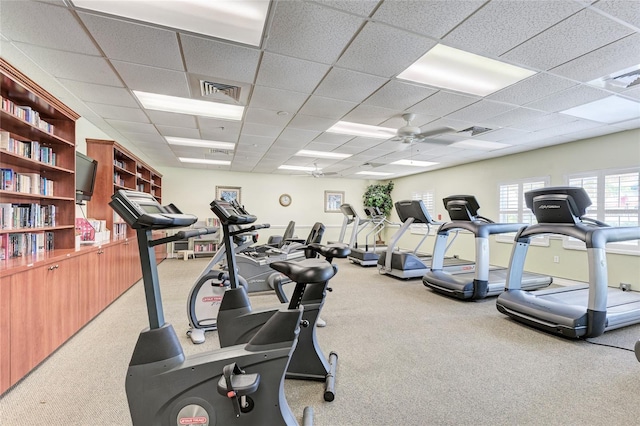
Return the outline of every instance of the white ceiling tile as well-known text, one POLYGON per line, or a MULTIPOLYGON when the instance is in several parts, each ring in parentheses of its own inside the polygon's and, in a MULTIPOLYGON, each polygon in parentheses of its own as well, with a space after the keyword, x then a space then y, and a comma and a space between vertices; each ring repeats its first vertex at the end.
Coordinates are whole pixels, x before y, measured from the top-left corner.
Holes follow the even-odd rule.
POLYGON ((457 27, 442 40, 447 44, 479 55, 499 56, 509 50, 580 10, 582 6, 575 2, 561 1, 547 1, 543 4, 538 1, 491 1, 457 27))
POLYGON ((109 119, 105 119, 112 127, 123 133, 138 133, 157 134, 157 130, 152 124, 144 123, 139 123, 127 121, 115 120, 109 119))
POLYGON ((90 55, 100 55, 99 51, 91 40, 86 35, 83 27, 77 21, 69 10, 52 5, 27 1, 3 1, 1 6, 0 23, 0 31, 4 37, 14 41, 55 49, 63 50, 90 55))
POLYGON ((574 59, 589 52, 630 34, 632 30, 601 15, 586 9, 570 17, 513 49, 502 56, 505 59, 531 67, 543 70, 547 70, 574 59))
POLYGON ((407 30, 437 38, 441 38, 452 29, 485 3, 485 0, 458 0, 436 1, 412 0, 410 1, 384 1, 374 15, 375 20, 393 25, 407 30))
POLYGON ((437 92, 437 89, 429 88, 397 80, 391 80, 365 100, 363 104, 373 105, 398 110, 407 110, 412 106, 437 92))
POLYGON ((172 96, 185 97, 189 97, 190 95, 186 73, 177 71, 112 60, 112 64, 130 89, 135 90, 172 96))
POLYGON ((64 79, 58 79, 60 83, 82 100, 87 101, 99 101, 104 104, 115 105, 127 107, 137 107, 138 104, 129 90, 123 87, 119 87, 100 85, 64 79))
POLYGON ((86 102, 86 105, 100 116, 106 119, 112 119, 143 123, 150 123, 149 119, 142 109, 138 108, 132 108, 86 102))
POLYGON ((521 105, 540 99, 551 94, 578 85, 575 82, 549 74, 544 73, 540 73, 533 76, 490 95, 486 98, 492 100, 511 103, 521 105))
POLYGON ((434 41, 396 28, 374 22, 368 22, 338 61, 338 66, 353 70, 386 77, 392 77, 403 71, 430 49, 438 43, 434 41))
POLYGON ((640 86, 636 85, 636 86, 626 90, 622 93, 623 95, 636 100, 640 100, 640 86))
POLYGON ((78 12, 78 14, 108 58, 145 65, 175 70, 184 71, 177 35, 174 31, 163 30, 145 25, 132 23, 117 19, 104 17, 86 13, 78 12))
POLYGON ((640 34, 636 33, 631 35, 564 64, 551 70, 555 74, 561 75, 576 80, 587 82, 633 66, 640 64, 640 34))
POLYGON ((285 111, 293 114, 297 112, 309 96, 308 94, 294 92, 257 85, 254 87, 250 102, 251 107, 266 109, 274 111, 285 111))
POLYGON ((569 123, 575 121, 575 117, 557 113, 552 113, 550 114, 545 114, 541 116, 533 117, 528 120, 522 120, 517 123, 514 123, 512 127, 532 132, 541 130, 569 123))
POLYGON ((342 100, 357 102, 362 101, 387 82, 387 79, 380 77, 349 70, 333 68, 315 91, 316 95, 342 100))
POLYGON ((510 143, 510 140, 517 139, 528 132, 514 129, 499 129, 490 132, 484 133, 475 137, 475 139, 487 141, 497 142, 510 143))
POLYGON ((325 75, 329 69, 328 65, 303 60, 265 52, 258 73, 256 84, 279 89, 283 89, 303 93, 312 93, 315 88, 325 75))
POLYGON ((158 130, 163 136, 167 136, 187 138, 196 139, 200 139, 201 137, 200 131, 197 129, 182 127, 171 126, 155 124, 157 125, 155 126, 158 130))
POLYGON ((458 120, 464 120, 478 123, 509 111, 515 109, 516 107, 512 105, 485 100, 481 100, 481 101, 461 109, 448 115, 447 118, 458 120))
POLYGON ((90 56, 76 53, 66 52, 20 43, 16 43, 16 46, 24 52, 49 73, 55 77, 84 82, 105 85, 118 86, 122 87, 122 83, 104 58, 96 56, 90 56))
POLYGON ((358 103, 332 99, 319 96, 311 96, 298 112, 305 115, 320 117, 335 119, 337 120, 341 118, 359 104, 358 103))
POLYGON ((288 125, 292 128, 316 131, 317 132, 316 136, 321 132, 325 131, 336 123, 337 120, 328 118, 310 116, 301 114, 297 114, 291 121, 288 125))
POLYGON ((517 127, 518 124, 523 123, 529 123, 540 119, 548 115, 548 113, 526 108, 517 108, 496 116, 486 120, 485 123, 490 126, 503 127, 513 126, 517 127))
POLYGON ((148 115, 152 122, 162 125, 179 127, 192 128, 197 128, 196 117, 191 115, 174 113, 152 110, 146 110, 146 114, 148 115))
POLYGON ((602 11, 609 15, 629 23, 637 28, 640 28, 640 3, 636 0, 601 0, 593 5, 593 7, 602 11))
POLYGON ((122 133, 126 138, 133 142, 140 142, 141 144, 152 145, 156 146, 159 145, 166 145, 167 143, 165 139, 161 135, 156 132, 155 134, 147 133, 122 133))
POLYGON ((342 10, 364 17, 368 17, 378 4, 380 0, 322 0, 322 5, 323 5, 342 10))
POLYGON ((256 71, 260 58, 260 51, 253 48, 235 45, 213 40, 180 34, 180 38, 186 66, 188 72, 193 73, 230 79, 241 82, 253 83, 256 71))
POLYGON ((362 18, 311 3, 288 1, 274 3, 276 9, 266 43, 266 51, 284 54, 298 58, 329 64, 334 63, 363 22, 362 18), (304 21, 306 25, 299 25, 304 21), (296 34, 295 38, 290 36, 296 34))
POLYGON ((284 126, 274 126, 262 124, 254 123, 244 123, 242 131, 243 134, 259 136, 272 137, 277 137, 283 130, 284 126))
POLYGON ((318 143, 335 144, 343 144, 355 137, 351 135, 347 135, 332 133, 323 133, 313 140, 318 143))
POLYGON ((246 109, 245 118, 245 122, 250 123, 254 123, 271 125, 286 126, 290 122, 292 118, 292 114, 283 115, 279 114, 272 110, 269 110, 250 107, 246 109))
POLYGON ((410 112, 420 113, 428 115, 442 117, 480 100, 482 98, 469 96, 443 91, 438 91, 438 92, 422 101, 410 108, 410 112))
POLYGON ((318 136, 322 132, 316 130, 288 127, 282 132, 276 141, 276 143, 284 141, 298 141, 302 143, 301 147, 311 141, 318 136))
POLYGON ((265 151, 275 140, 275 137, 271 137, 256 135, 250 135, 243 132, 240 137, 238 142, 239 146, 246 146, 256 148, 264 148, 265 151))
MULTIPOLYGON (((399 110, 396 110, 370 105, 361 104, 343 118, 346 121, 372 125, 379 125, 384 122, 387 127, 387 120, 393 117, 399 117, 403 111, 399 110)), ((414 121, 413 125, 419 125, 419 121, 414 121)), ((399 125, 403 125, 406 123, 400 122, 399 125)))
POLYGON ((584 85, 579 85, 560 92, 557 92, 545 98, 526 104, 528 108, 537 109, 550 112, 556 112, 587 103, 610 96, 609 92, 584 85))

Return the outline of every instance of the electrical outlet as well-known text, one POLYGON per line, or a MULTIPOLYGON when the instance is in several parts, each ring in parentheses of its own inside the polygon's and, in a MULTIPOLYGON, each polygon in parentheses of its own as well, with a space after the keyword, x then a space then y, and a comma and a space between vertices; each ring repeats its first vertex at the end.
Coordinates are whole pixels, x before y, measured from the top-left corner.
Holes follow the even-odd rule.
POLYGON ((619 286, 622 291, 631 291, 631 284, 627 283, 620 283, 620 285, 619 286))
POLYGON ((553 258, 553 262, 555 263, 559 263, 559 256, 554 256, 553 258))

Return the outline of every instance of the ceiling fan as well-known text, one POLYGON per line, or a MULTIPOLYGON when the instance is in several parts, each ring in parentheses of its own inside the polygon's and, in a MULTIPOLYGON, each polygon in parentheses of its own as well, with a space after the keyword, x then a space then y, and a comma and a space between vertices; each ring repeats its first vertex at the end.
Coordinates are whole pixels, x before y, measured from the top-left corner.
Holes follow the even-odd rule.
POLYGON ((406 121, 406 125, 398 129, 396 135, 397 136, 390 140, 401 141, 400 150, 403 150, 415 142, 425 142, 444 145, 448 145, 452 143, 451 141, 446 141, 434 139, 429 139, 429 138, 446 133, 455 132, 455 129, 445 126, 423 132, 419 127, 411 125, 411 121, 416 118, 414 113, 406 113, 401 116, 406 121))
POLYGON ((323 172, 321 168, 318 167, 317 163, 314 163, 314 165, 315 169, 311 171, 307 171, 306 173, 311 176, 315 178, 319 178, 327 176, 338 175, 338 173, 336 172, 323 172))

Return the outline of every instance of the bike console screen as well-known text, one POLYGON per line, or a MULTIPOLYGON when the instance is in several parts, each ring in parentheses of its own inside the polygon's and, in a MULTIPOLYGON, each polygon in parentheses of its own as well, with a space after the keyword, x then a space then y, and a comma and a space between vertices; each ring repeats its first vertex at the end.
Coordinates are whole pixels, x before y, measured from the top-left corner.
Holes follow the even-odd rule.
POLYGON ((233 201, 230 202, 225 200, 213 200, 210 205, 211 210, 220 220, 223 225, 236 225, 249 224, 254 222, 258 219, 256 216, 248 214, 237 202, 233 201))

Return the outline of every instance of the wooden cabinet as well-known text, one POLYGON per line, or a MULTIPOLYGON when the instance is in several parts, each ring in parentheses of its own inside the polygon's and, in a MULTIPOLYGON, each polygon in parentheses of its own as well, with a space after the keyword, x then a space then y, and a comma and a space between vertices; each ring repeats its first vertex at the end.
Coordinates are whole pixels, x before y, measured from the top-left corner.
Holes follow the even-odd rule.
POLYGON ((79 116, 4 60, 0 59, 0 167, 2 171, 0 183, 0 273, 51 257, 61 255, 74 249, 75 191, 75 122, 79 116))
POLYGON ((127 189, 140 191, 152 194, 161 202, 161 188, 162 176, 156 171, 115 141, 92 139, 87 139, 87 155, 98 161, 98 166, 95 189, 92 199, 88 204, 88 215, 94 219, 106 220, 108 229, 110 229, 114 238, 125 237, 135 237, 135 232, 131 229, 116 215, 108 204, 113 194, 120 189, 127 189))
POLYGON ((10 357, 11 353, 10 346, 10 329, 11 322, 10 309, 11 281, 10 277, 0 277, 0 393, 12 385, 10 370, 10 357))
POLYGON ((67 259, 63 259, 28 269, 11 276, 10 301, 10 370, 11 382, 15 383, 43 360, 79 329, 77 259, 73 258, 67 259))

